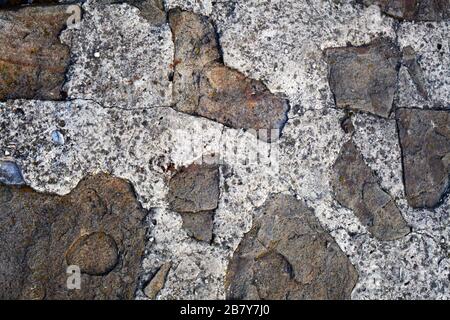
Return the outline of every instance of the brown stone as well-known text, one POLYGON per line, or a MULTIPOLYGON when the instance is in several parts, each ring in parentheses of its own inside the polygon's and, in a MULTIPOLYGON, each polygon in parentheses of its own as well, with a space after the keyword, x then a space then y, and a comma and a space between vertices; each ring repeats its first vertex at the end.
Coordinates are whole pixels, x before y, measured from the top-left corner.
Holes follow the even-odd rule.
POLYGON ((447 111, 442 111, 411 109, 399 109, 396 114, 402 151, 405 190, 408 202, 412 207, 419 208, 432 208, 438 205, 449 186, 450 162, 450 113, 447 111))
POLYGON ((450 2, 447 0, 358 0, 368 6, 373 4, 378 5, 383 12, 395 18, 403 20, 432 21, 441 21, 450 17, 450 2))
POLYGON ((322 228, 314 214, 304 203, 288 195, 271 195, 258 213, 251 231, 245 235, 229 264, 226 276, 226 290, 228 299, 274 299, 278 300, 315 299, 349 299, 358 277, 356 270, 331 236, 322 228))
POLYGON ((63 98, 61 91, 65 78, 65 73, 69 63, 70 56, 68 47, 62 44, 59 39, 59 35, 64 28, 70 14, 66 13, 67 6, 49 6, 45 7, 26 7, 16 10, 0 10, 0 100, 13 99, 30 99, 59 100, 63 98))
POLYGON ((367 112, 384 117, 389 117, 392 108, 394 96, 397 88, 397 83, 398 69, 401 59, 401 55, 396 45, 386 39, 379 39, 368 45, 359 47, 330 48, 326 50, 326 55, 329 66, 329 79, 330 87, 334 95, 337 107, 341 108, 367 112))
POLYGON ((118 260, 118 251, 116 243, 112 237, 102 232, 96 232, 91 234, 83 236, 76 240, 72 245, 66 255, 66 260, 68 265, 75 265, 79 266, 82 272, 92 275, 101 275, 109 273, 115 266, 118 260))
POLYGON ((410 232, 410 228, 407 225, 393 198, 385 191, 380 186, 377 178, 373 172, 364 161, 361 154, 352 141, 348 141, 343 147, 332 169, 333 173, 331 180, 331 185, 334 191, 336 200, 342 205, 352 210, 362 224, 366 226, 371 233, 377 238, 381 240, 393 240, 404 236, 410 232))
POLYGON ((182 213, 195 213, 205 211, 211 211, 216 209, 218 205, 219 195, 219 167, 216 165, 203 165, 193 164, 180 170, 170 179, 169 186, 168 201, 171 210, 182 213))
POLYGON ((155 299, 158 294, 163 288, 165 284, 167 276, 169 272, 171 267, 171 262, 167 262, 163 264, 150 281, 146 286, 144 290, 145 295, 150 299, 155 299))
POLYGON ((207 212, 189 213, 183 213, 181 214, 183 222, 183 227, 189 235, 197 240, 207 242, 211 242, 213 234, 213 220, 214 212, 207 212))
POLYGON ((0 185, 0 271, 0 299, 133 299, 137 286, 142 257, 145 247, 145 237, 146 231, 144 222, 147 212, 143 210, 136 199, 131 185, 123 180, 104 175, 88 176, 69 194, 65 196, 49 195, 36 192, 27 187, 17 187, 0 185), (78 265, 81 270, 81 290, 68 290, 66 283, 68 278, 67 269, 68 265, 78 265))
MULTIPOLYGON (((177 110, 191 114, 201 116, 216 121, 232 128, 262 130, 269 129, 282 130, 287 120, 287 113, 289 109, 288 101, 272 94, 262 82, 250 79, 239 72, 224 65, 213 25, 206 17, 177 9, 169 12, 169 20, 174 38, 175 47, 174 72, 174 99, 177 110)), ((264 137, 260 138, 264 140, 270 140, 264 137)))

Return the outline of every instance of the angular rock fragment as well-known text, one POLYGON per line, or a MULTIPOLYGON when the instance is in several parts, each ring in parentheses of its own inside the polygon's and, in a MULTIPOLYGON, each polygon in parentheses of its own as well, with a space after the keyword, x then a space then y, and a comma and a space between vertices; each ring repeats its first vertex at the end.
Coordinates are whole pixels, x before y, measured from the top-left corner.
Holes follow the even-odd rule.
POLYGON ((441 21, 450 17, 450 2, 447 0, 358 0, 367 6, 377 4, 383 12, 395 18, 407 20, 428 21, 441 21))
POLYGON ((150 299, 155 299, 158 294, 161 290, 164 287, 168 272, 169 272, 171 267, 171 264, 172 263, 168 262, 163 264, 154 276, 146 286, 144 290, 145 295, 150 299))
POLYGON ((68 66, 70 57, 68 47, 60 43, 59 34, 64 28, 70 14, 66 13, 67 6, 49 6, 47 7, 26 7, 12 11, 0 11, 0 100, 13 99, 31 99, 58 100, 64 98, 61 90, 65 80, 65 73, 68 66))
POLYGON ((366 46, 357 47, 331 48, 326 50, 326 55, 329 66, 329 81, 331 89, 334 95, 337 107, 346 109, 350 109, 367 112, 384 117, 389 117, 392 108, 394 96, 397 88, 397 80, 399 65, 401 59, 401 55, 398 47, 389 40, 385 39, 379 39, 366 46))
POLYGON ((218 205, 219 195, 219 169, 217 165, 203 165, 194 164, 183 168, 172 177, 169 183, 169 188, 168 201, 171 210, 182 213, 195 213, 205 211, 211 211, 216 209, 218 205))
POLYGON ((19 168, 15 162, 10 161, 6 161, 0 160, 0 184, 13 185, 20 185, 24 184, 24 182, 20 168, 19 168))
POLYGON ((169 20, 174 38, 175 46, 174 73, 174 100, 176 104, 176 109, 183 112, 208 118, 230 127, 237 128, 261 130, 268 129, 277 129, 281 132, 287 120, 287 113, 289 106, 287 101, 270 93, 266 86, 259 81, 249 79, 239 72, 223 65, 219 46, 213 25, 206 17, 176 9, 169 12, 169 20))
POLYGON ((311 210, 302 202, 289 195, 271 195, 261 209, 260 215, 256 218, 251 231, 244 236, 229 265, 226 277, 226 290, 228 299, 293 299, 349 299, 358 278, 356 270, 334 240, 321 226, 311 210))
POLYGON ((397 121, 402 149, 404 177, 405 190, 408 202, 412 207, 419 208, 433 208, 439 204, 449 185, 450 163, 450 113, 446 111, 442 111, 411 109, 399 109, 397 112, 397 121))
POLYGON ((407 68, 410 75, 418 91, 424 99, 428 99, 428 94, 425 85, 425 78, 421 67, 418 62, 416 53, 412 47, 408 46, 403 49, 403 63, 407 68))
POLYGON ((198 240, 210 243, 212 239, 213 224, 213 220, 214 212, 200 212, 198 213, 182 213, 181 215, 183 222, 183 228, 187 231, 189 235, 198 240))
POLYGON ((361 154, 352 141, 349 141, 343 146, 340 154, 332 168, 333 175, 331 179, 331 185, 334 191, 336 200, 342 205, 352 210, 362 224, 366 226, 371 233, 377 238, 381 240, 394 240, 403 237, 409 233, 410 229, 396 205, 394 199, 386 192, 381 187, 376 176, 364 161, 361 154))
POLYGON ((133 299, 137 284, 137 279, 145 244, 145 232, 144 221, 146 214, 136 199, 131 186, 125 181, 104 175, 86 177, 70 194, 63 196, 49 195, 38 193, 26 187, 0 186, 0 271, 0 299, 133 299), (69 290, 66 284, 69 276, 66 272, 69 265, 78 265, 81 271, 81 290, 69 290))

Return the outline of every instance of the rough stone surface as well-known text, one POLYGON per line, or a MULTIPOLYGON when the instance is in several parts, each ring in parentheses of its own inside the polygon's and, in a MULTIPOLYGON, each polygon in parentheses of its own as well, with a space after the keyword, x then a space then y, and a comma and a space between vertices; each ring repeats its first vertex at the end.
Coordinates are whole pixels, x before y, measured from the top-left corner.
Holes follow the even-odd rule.
POLYGON ((174 37, 175 52, 174 67, 174 99, 177 110, 191 114, 198 115, 214 120, 233 128, 252 129, 256 130, 265 129, 277 129, 281 131, 287 120, 286 114, 289 108, 287 101, 270 93, 264 84, 258 81, 247 78, 243 74, 224 65, 221 61, 221 56, 213 25, 206 17, 179 10, 171 10, 169 19, 174 37))
POLYGON ((133 299, 136 288, 141 259, 144 249, 145 227, 143 223, 146 213, 135 199, 132 188, 127 182, 104 175, 90 176, 82 181, 76 189, 68 195, 64 196, 47 195, 36 192, 27 187, 0 186, 0 267, 2 271, 0 275, 0 298, 5 299, 133 299), (66 268, 70 265, 79 265, 81 273, 81 290, 68 290, 66 268))
POLYGON ((169 196, 168 201, 172 210, 185 213, 192 213, 215 210, 218 206, 219 192, 219 169, 217 165, 201 165, 193 164, 184 168, 183 168, 172 177, 169 183, 169 196))
POLYGON ((95 101, 105 107, 118 107, 124 109, 140 109, 148 107, 170 106, 171 102, 171 92, 172 88, 169 77, 173 60, 173 44, 169 41, 171 38, 170 29, 167 24, 160 24, 161 19, 156 18, 157 22, 147 20, 144 16, 140 15, 139 9, 126 3, 111 5, 87 1, 83 6, 83 18, 77 26, 65 31, 62 35, 62 41, 71 47, 71 55, 73 62, 68 70, 67 81, 64 86, 70 99, 83 99, 95 101))
POLYGON ((382 11, 389 15, 399 19, 423 21, 438 21, 450 18, 450 4, 448 0, 358 0, 366 5, 378 5, 382 11))
POLYGON ((244 237, 229 265, 226 282, 228 299, 348 299, 358 278, 356 270, 332 238, 326 233, 313 213, 305 204, 289 195, 273 195, 268 198, 252 228, 244 237))
POLYGON ((157 295, 164 286, 168 272, 169 272, 171 267, 171 263, 169 262, 165 262, 160 268, 150 281, 146 286, 144 290, 145 295, 150 299, 155 299, 157 295))
POLYGON ((395 93, 397 88, 397 75, 401 56, 399 51, 395 44, 385 39, 381 39, 366 46, 358 47, 334 48, 326 50, 327 59, 329 64, 330 87, 334 94, 337 107, 367 112, 384 117, 389 117, 391 111, 395 93))
POLYGON ((182 213, 183 227, 188 233, 192 237, 200 241, 211 242, 213 234, 213 222, 214 212, 200 212, 198 213, 182 213))
MULTIPOLYGON (((445 195, 438 207, 413 209, 408 203, 403 182, 402 155, 394 112, 388 118, 336 107, 329 81, 329 67, 324 51, 328 48, 369 46, 378 39, 389 39, 403 54, 394 106, 398 108, 446 110, 450 107, 450 55, 448 39, 449 20, 420 22, 394 18, 380 11, 378 6, 357 5, 355 0, 322 1, 266 0, 165 0, 166 14, 177 7, 200 14, 211 32, 201 43, 200 52, 208 48, 208 39, 213 39, 220 55, 210 64, 227 69, 226 76, 242 75, 264 85, 273 96, 287 98, 290 106, 282 136, 269 144, 257 139, 250 131, 223 125, 216 120, 176 110, 173 87, 174 69, 180 64, 174 57, 176 48, 170 24, 150 1, 119 4, 112 0, 88 0, 83 3, 82 22, 63 31, 59 39, 70 48, 71 62, 66 81, 67 101, 9 100, 0 104, 0 158, 19 165, 25 183, 37 191, 69 196, 84 177, 101 172, 129 181, 141 205, 151 213, 141 228, 149 228, 140 273, 128 276, 138 283, 132 297, 146 300, 145 287, 167 261, 173 265, 155 299, 226 299, 225 280, 229 262, 244 236, 259 218, 260 208, 271 194, 290 194, 306 203, 326 233, 330 235, 358 272, 358 279, 351 293, 351 299, 448 299, 450 295, 450 199, 445 195), (374 236, 351 209, 336 202, 331 180, 335 175, 334 164, 346 142, 352 139, 382 189, 391 196, 411 230, 409 234, 392 241, 383 241, 374 236), (214 214, 211 242, 199 241, 185 227, 183 215, 169 208, 169 182, 174 173, 210 154, 218 155, 220 196, 214 214), (428 96, 420 93, 420 81, 428 96), (129 82, 135 75, 142 81, 129 82)), ((282 270, 286 261, 273 254, 263 262, 274 270, 282 270)), ((69 248, 79 237, 108 230, 89 230, 66 243, 69 248)), ((192 27, 186 34, 187 43, 200 34, 192 27)), ((6 190, 5 199, 12 197, 12 192, 6 190)), ((274 278, 285 279, 282 271, 274 278)), ((83 273, 83 277, 102 277, 83 273)), ((257 274, 264 276, 264 267, 257 274)), ((112 235, 119 248, 121 243, 112 235)))
POLYGON ((13 11, 5 10, 0 11, 0 100, 23 98, 28 99, 35 99, 58 100, 64 98, 61 91, 65 80, 65 73, 69 64, 69 48, 61 43, 58 37, 60 33, 65 27, 69 15, 66 11, 68 6, 52 6, 50 7, 28 7, 13 11))
POLYGON ((109 273, 116 265, 118 261, 118 248, 113 238, 107 234, 100 232, 96 232, 81 237, 74 242, 66 253, 66 261, 68 265, 76 265, 80 267, 81 272, 91 275, 103 275, 109 273))
POLYGON ((340 204, 353 210, 355 214, 374 236, 382 240, 393 240, 404 236, 410 232, 410 230, 395 203, 394 199, 381 188, 374 174, 365 163, 360 153, 352 141, 348 141, 343 147, 341 153, 333 167, 334 171, 334 176, 331 181, 337 200, 340 204))
POLYGON ((450 113, 446 111, 439 111, 408 109, 399 109, 397 113, 400 141, 402 147, 405 190, 408 202, 412 206, 416 208, 432 208, 439 204, 443 196, 447 191, 449 186, 450 162, 450 113))

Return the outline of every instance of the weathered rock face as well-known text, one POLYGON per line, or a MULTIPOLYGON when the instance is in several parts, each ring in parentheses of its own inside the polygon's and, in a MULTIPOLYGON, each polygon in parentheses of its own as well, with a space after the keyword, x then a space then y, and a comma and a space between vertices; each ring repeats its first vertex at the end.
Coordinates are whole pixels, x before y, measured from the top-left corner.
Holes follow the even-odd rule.
POLYGON ((171 267, 171 263, 169 262, 165 262, 159 269, 150 281, 145 287, 144 292, 147 297, 151 299, 155 299, 160 290, 164 287, 168 272, 169 272, 171 267))
POLYGON ((168 200, 170 209, 180 213, 183 220, 183 227, 188 233, 192 237, 200 241, 210 242, 212 240, 213 222, 214 210, 217 208, 219 200, 219 167, 216 165, 201 165, 193 164, 183 168, 174 175, 169 183, 169 189, 168 200))
POLYGON ((381 240, 393 240, 404 236, 410 232, 410 230, 406 223, 393 198, 381 188, 377 178, 372 171, 366 164, 353 142, 349 141, 343 146, 340 154, 333 167, 333 175, 331 179, 331 185, 334 191, 336 200, 342 205, 353 210, 355 214, 363 225, 365 225, 374 236, 381 240))
POLYGON ((333 239, 321 226, 311 210, 300 201, 289 195, 271 195, 261 210, 259 217, 255 219, 252 230, 244 236, 229 265, 226 278, 227 298, 232 299, 348 299, 358 277, 357 272, 348 259, 333 239))
POLYGON ((326 54, 329 67, 329 81, 331 89, 335 97, 337 107, 367 112, 384 117, 388 117, 391 111, 395 92, 396 92, 398 71, 401 55, 398 48, 387 39, 380 39, 366 46, 338 48, 331 48, 326 50, 326 54))
POLYGON ((13 11, 0 11, 0 100, 24 98, 25 99, 34 99, 57 100, 62 99, 61 89, 65 79, 65 73, 68 66, 70 56, 68 47, 59 42, 59 34, 64 28, 70 14, 66 13, 67 6, 52 6, 48 7, 27 7, 13 11))
POLYGON ((447 0, 358 0, 366 5, 378 5, 382 11, 391 16, 399 19, 425 21, 440 21, 444 19, 448 19, 450 16, 450 2, 447 0))
POLYGON ((196 213, 182 213, 181 215, 183 222, 183 228, 187 231, 189 235, 198 240, 206 242, 211 242, 212 238, 214 212, 200 212, 196 213))
POLYGON ((130 185, 125 181, 103 175, 87 177, 73 192, 65 196, 59 196, 40 194, 26 187, 0 186, 0 270, 0 298, 5 299, 133 299, 136 288, 138 274, 145 243, 145 228, 143 223, 146 213, 137 201, 130 185), (81 290, 68 290, 66 285, 67 277, 66 270, 69 265, 79 265, 81 272, 81 290))
POLYGON ((175 47, 174 72, 174 99, 177 110, 191 114, 205 117, 233 128, 256 129, 277 129, 282 130, 287 120, 287 113, 289 106, 287 101, 270 93, 266 86, 261 82, 247 78, 241 73, 223 65, 221 61, 221 55, 214 28, 210 21, 205 17, 192 13, 179 10, 172 10, 169 14, 169 20, 174 37, 175 47))
POLYGON ((419 208, 425 207, 432 208, 438 205, 442 197, 447 190, 449 184, 450 162, 450 113, 446 111, 438 111, 411 109, 399 109, 397 112, 397 120, 399 131, 400 141, 402 149, 405 191, 409 203, 412 207, 419 208))
POLYGON ((166 14, 164 10, 164 5, 162 0, 129 0, 128 3, 139 8, 141 15, 148 21, 154 24, 158 24, 158 25, 162 24, 166 22, 166 14))
POLYGON ((403 63, 407 68, 408 72, 416 87, 418 92, 422 95, 423 98, 428 99, 428 94, 425 85, 425 79, 422 68, 418 62, 417 55, 413 48, 410 46, 403 48, 403 63))
POLYGON ((217 208, 219 196, 219 169, 217 165, 201 165, 193 164, 184 168, 183 168, 172 177, 169 183, 169 189, 168 200, 171 210, 183 213, 194 213, 214 210, 217 208))

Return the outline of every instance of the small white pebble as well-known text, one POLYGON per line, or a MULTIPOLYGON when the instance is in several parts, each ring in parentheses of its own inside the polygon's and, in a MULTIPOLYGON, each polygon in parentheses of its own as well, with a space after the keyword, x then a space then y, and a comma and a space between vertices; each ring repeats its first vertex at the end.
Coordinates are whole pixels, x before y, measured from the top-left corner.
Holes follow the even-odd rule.
POLYGON ((94 55, 95 58, 99 58, 100 57, 100 53, 99 52, 95 52, 94 55))

